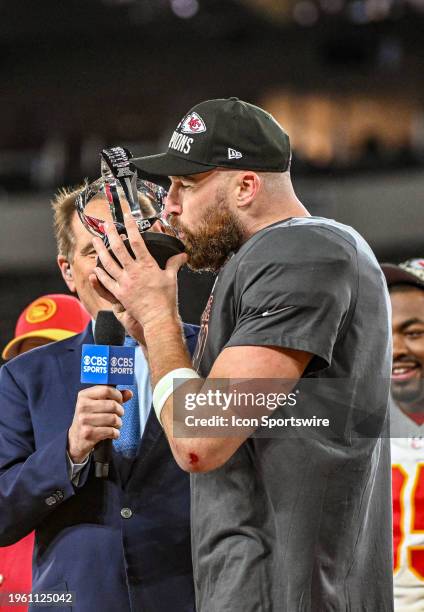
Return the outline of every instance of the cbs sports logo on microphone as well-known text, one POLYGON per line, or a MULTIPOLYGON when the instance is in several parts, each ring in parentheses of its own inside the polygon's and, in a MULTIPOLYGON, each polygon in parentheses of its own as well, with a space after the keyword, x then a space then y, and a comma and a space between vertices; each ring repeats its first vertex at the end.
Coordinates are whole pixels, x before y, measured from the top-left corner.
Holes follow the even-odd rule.
POLYGON ((134 381, 135 351, 134 347, 97 345, 83 345, 82 349, 81 368, 81 382, 91 384, 131 385, 134 381))

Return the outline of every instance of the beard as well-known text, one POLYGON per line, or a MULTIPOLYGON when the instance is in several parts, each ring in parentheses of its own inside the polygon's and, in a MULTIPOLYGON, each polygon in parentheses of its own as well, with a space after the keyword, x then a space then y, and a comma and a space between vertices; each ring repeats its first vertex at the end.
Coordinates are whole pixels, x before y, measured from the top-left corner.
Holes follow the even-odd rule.
POLYGON ((391 388, 391 393, 394 400, 400 404, 417 404, 414 408, 411 405, 411 412, 423 412, 424 400, 424 379, 419 379, 411 385, 404 385, 392 383, 391 388))
POLYGON ((242 224, 229 207, 227 198, 224 192, 218 190, 214 202, 207 207, 198 227, 194 232, 190 230, 173 215, 168 222, 178 231, 183 232, 181 239, 184 244, 188 258, 188 266, 193 270, 198 271, 202 270, 206 271, 217 272, 227 260, 231 253, 239 249, 244 240, 244 233, 242 224))

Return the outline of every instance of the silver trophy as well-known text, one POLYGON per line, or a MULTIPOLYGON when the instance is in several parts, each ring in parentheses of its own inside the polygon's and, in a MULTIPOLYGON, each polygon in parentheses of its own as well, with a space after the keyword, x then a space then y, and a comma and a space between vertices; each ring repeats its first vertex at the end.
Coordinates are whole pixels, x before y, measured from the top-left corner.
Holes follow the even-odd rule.
MULTIPOLYGON (((126 234, 122 204, 123 199, 128 203, 130 211, 137 223, 141 235, 149 251, 163 270, 168 258, 184 251, 184 245, 178 238, 176 232, 169 223, 164 212, 164 204, 167 193, 163 187, 149 181, 138 179, 137 170, 130 162, 132 156, 128 150, 122 147, 115 147, 108 149, 104 149, 101 153, 101 177, 87 186, 76 199, 76 208, 81 221, 89 232, 103 239, 109 249, 109 245, 104 226, 105 220, 89 215, 87 211, 87 206, 92 200, 100 198, 108 201, 112 220, 119 234, 126 234), (167 233, 157 232, 152 228, 158 222, 167 233)), ((125 238, 124 242, 130 254, 134 257, 129 241, 125 238)), ((114 253, 110 251, 115 260, 114 253)))

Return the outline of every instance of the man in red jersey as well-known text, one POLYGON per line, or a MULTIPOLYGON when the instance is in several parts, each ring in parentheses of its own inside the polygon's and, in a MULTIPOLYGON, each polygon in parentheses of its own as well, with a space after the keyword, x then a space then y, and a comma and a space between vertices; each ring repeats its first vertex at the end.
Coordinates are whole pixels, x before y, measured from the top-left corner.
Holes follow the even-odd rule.
POLYGON ((398 265, 386 264, 382 267, 388 283, 392 306, 393 360, 391 393, 392 397, 391 416, 394 552, 394 586, 395 606, 396 612, 417 612, 423 610, 424 594, 424 440, 423 436, 424 406, 424 259, 411 259, 398 265))

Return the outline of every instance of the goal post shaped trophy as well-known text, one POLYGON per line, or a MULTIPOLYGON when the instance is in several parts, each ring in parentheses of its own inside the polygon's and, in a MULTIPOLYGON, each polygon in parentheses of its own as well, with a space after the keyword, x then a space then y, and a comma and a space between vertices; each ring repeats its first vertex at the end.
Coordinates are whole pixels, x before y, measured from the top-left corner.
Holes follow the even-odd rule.
MULTIPOLYGON (((125 199, 136 222, 141 235, 150 253, 155 259, 160 267, 164 269, 169 258, 184 251, 184 245, 178 238, 176 232, 168 222, 164 213, 164 204, 167 193, 163 187, 149 181, 138 179, 137 170, 130 162, 132 155, 125 147, 114 147, 101 151, 101 177, 87 186, 77 197, 75 204, 80 220, 89 232, 96 236, 102 238, 113 258, 117 261, 113 253, 109 248, 109 244, 104 227, 105 220, 89 215, 87 205, 94 199, 102 199, 108 202, 112 220, 119 234, 126 234, 122 204, 122 199, 125 199), (158 221, 168 233, 149 231, 158 221)), ((124 243, 130 253, 134 257, 129 241, 126 237, 124 243)))

